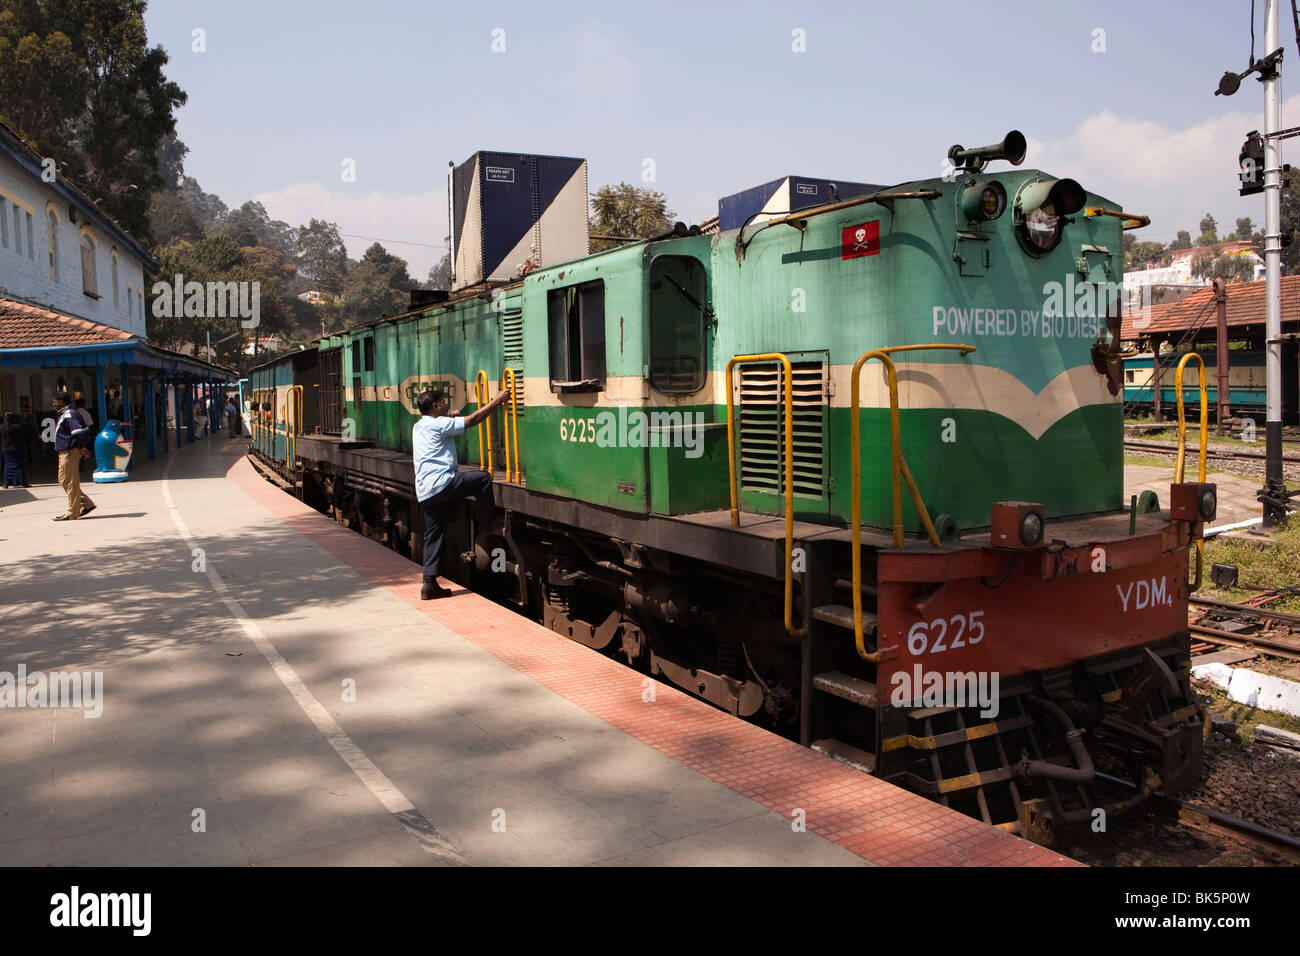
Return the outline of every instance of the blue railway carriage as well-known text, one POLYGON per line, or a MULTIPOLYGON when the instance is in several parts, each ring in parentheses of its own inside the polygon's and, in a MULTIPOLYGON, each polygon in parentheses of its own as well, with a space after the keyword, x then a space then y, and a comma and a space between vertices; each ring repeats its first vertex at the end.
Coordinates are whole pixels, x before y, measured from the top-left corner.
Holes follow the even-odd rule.
MULTIPOLYGON (((1266 409, 1264 352, 1260 350, 1229 350, 1229 402, 1234 415, 1263 416, 1266 409)), ((1155 383, 1154 356, 1150 351, 1126 356, 1124 360, 1124 395, 1126 416, 1149 413, 1154 409, 1155 383)), ((1177 366, 1187 351, 1166 352, 1160 355, 1160 401, 1163 409, 1172 413, 1177 401, 1176 380, 1177 366)), ((1211 407, 1216 405, 1218 398, 1217 350, 1206 350, 1199 353, 1205 364, 1208 401, 1211 407)), ((1193 361, 1185 368, 1183 383, 1184 402, 1189 410, 1199 407, 1199 383, 1196 365, 1193 361)), ((1288 418, 1294 417, 1296 409, 1294 376, 1296 371, 1293 366, 1290 370, 1291 384, 1289 389, 1284 387, 1284 395, 1290 395, 1285 411, 1288 418)), ((1284 363, 1284 379, 1287 370, 1284 363)))

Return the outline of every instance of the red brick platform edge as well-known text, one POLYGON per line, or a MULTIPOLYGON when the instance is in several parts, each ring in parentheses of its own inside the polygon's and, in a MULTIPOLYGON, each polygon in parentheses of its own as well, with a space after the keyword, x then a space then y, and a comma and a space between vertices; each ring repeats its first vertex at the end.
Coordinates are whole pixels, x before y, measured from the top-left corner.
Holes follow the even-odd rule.
POLYGON ((795 822, 801 809, 809 830, 880 866, 1078 866, 1076 861, 997 830, 881 780, 856 771, 758 727, 731 717, 665 683, 653 682, 654 701, 642 700, 649 678, 471 592, 460 589, 450 597, 426 603, 419 599, 420 568, 387 548, 337 524, 260 477, 243 454, 244 444, 236 442, 226 447, 227 477, 251 498, 286 525, 447 628, 600 719, 666 755, 795 822))

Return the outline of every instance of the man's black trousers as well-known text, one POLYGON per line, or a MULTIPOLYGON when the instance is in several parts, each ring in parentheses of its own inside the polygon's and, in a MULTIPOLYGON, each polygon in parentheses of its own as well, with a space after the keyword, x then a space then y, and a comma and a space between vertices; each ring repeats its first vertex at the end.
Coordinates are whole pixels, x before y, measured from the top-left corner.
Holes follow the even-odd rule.
POLYGON ((421 502, 425 521, 423 560, 425 578, 438 576, 445 527, 452 514, 452 506, 457 502, 469 497, 475 497, 478 524, 481 529, 491 523, 496 514, 496 508, 492 492, 492 477, 485 471, 476 470, 456 473, 444 488, 436 494, 421 502))

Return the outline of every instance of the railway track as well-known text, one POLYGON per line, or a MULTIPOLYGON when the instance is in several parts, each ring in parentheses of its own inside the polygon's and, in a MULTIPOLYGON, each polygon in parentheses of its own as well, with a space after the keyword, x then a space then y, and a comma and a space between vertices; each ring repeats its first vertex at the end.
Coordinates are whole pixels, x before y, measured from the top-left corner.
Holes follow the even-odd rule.
MULTIPOLYGON (((1261 826, 1241 818, 1166 795, 1158 791, 1147 800, 1151 809, 1164 814, 1183 826, 1252 847, 1260 848, 1279 855, 1294 864, 1300 865, 1300 838, 1261 826)), ((1137 788, 1126 780, 1098 772, 1097 780, 1130 791, 1137 788)))
MULTIPOLYGON (((1223 460, 1264 461, 1267 455, 1263 452, 1243 450, 1239 451, 1228 451, 1219 446, 1207 446, 1207 458, 1223 460)), ((1177 443, 1157 442, 1125 439, 1124 446, 1126 450, 1154 452, 1173 455, 1177 454, 1177 443)), ((1283 462, 1300 463, 1300 452, 1290 452, 1284 451, 1282 457, 1283 462)), ((1188 444, 1185 451, 1186 457, 1190 461, 1199 455, 1199 447, 1188 444)))
MULTIPOLYGON (((1281 640, 1254 633, 1238 633, 1206 625, 1204 616, 1189 625, 1189 631, 1215 644, 1230 647, 1250 647, 1287 659, 1300 661, 1300 640, 1281 640)), ((1265 627, 1269 625, 1281 625, 1291 630, 1300 630, 1300 615, 1270 610, 1253 604, 1225 602, 1191 596, 1188 604, 1207 609, 1205 614, 1214 614, 1265 627)), ((1253 600, 1259 601, 1285 595, 1263 594, 1253 600)))

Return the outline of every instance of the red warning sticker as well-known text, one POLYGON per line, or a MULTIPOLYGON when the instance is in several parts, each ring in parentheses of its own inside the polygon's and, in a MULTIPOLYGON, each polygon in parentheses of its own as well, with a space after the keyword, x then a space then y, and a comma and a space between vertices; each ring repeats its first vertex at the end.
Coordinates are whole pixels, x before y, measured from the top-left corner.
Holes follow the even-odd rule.
POLYGON ((845 260, 858 257, 879 254, 880 250, 880 229, 879 220, 875 220, 856 225, 843 228, 842 233, 842 259, 845 260))

